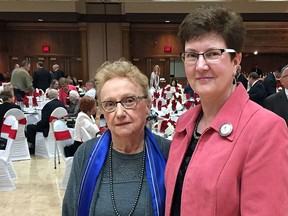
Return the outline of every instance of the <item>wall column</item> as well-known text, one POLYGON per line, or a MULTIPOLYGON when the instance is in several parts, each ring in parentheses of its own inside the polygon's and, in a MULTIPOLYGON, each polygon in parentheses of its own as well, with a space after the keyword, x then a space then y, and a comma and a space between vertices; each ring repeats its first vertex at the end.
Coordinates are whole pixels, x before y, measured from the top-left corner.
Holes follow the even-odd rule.
POLYGON ((88 82, 89 77, 88 70, 88 53, 87 36, 87 23, 82 23, 84 22, 80 23, 79 22, 79 27, 81 43, 80 42, 81 47, 81 51, 82 65, 82 71, 83 85, 87 80, 88 82))

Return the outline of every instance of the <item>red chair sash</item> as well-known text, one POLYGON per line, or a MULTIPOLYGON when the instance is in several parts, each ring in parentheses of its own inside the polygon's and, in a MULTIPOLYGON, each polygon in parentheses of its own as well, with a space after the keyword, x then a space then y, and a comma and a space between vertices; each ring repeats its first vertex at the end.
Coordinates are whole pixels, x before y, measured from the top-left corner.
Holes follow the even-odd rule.
POLYGON ((66 130, 67 131, 54 132, 55 137, 56 141, 58 141, 70 139, 72 138, 70 132, 66 130))
POLYGON ((15 140, 17 132, 17 130, 13 130, 12 127, 12 126, 4 124, 3 123, 1 130, 2 133, 6 133, 9 134, 8 137, 14 140, 15 140))
POLYGON ((26 118, 21 118, 23 119, 19 119, 18 122, 19 124, 26 125, 27 121, 26 118))
POLYGON ((58 117, 52 116, 50 116, 49 119, 49 123, 53 122, 54 120, 58 120, 58 117))

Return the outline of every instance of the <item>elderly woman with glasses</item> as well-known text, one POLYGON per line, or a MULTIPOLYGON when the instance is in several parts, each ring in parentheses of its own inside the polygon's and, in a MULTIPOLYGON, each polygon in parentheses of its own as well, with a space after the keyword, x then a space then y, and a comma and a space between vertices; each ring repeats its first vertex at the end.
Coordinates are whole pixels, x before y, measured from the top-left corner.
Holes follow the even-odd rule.
POLYGON ((95 77, 96 83, 98 103, 106 121, 108 129, 100 138, 93 139, 81 145, 78 149, 74 157, 73 165, 70 176, 63 203, 62 215, 164 215, 165 192, 164 185, 164 172, 166 160, 170 145, 170 141, 153 134, 146 128, 147 118, 150 114, 151 100, 149 94, 149 85, 147 77, 141 73, 137 67, 126 61, 121 60, 113 63, 105 62, 98 70, 95 77))
POLYGON ((288 135, 285 121, 257 104, 251 101, 243 85, 236 83, 235 78, 237 68, 241 61, 245 35, 245 29, 240 15, 229 9, 221 7, 202 7, 195 10, 185 18, 180 26, 178 34, 182 43, 184 51, 181 55, 188 81, 193 89, 201 97, 201 104, 190 109, 179 118, 169 153, 165 174, 166 198, 166 204, 165 215, 198 216, 282 215, 288 215, 288 135))

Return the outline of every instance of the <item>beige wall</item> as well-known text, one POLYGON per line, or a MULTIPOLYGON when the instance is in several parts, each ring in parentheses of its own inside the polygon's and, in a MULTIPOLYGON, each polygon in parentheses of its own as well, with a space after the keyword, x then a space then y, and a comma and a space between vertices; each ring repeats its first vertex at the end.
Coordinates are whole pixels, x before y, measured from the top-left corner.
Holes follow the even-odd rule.
POLYGON ((122 56, 122 41, 121 24, 117 23, 110 23, 106 25, 107 31, 107 38, 105 32, 105 24, 99 23, 89 23, 88 26, 88 61, 89 69, 88 67, 89 75, 89 79, 94 79, 95 74, 98 67, 106 60, 113 61, 120 59, 122 56), (107 47, 104 45, 107 39, 107 47))

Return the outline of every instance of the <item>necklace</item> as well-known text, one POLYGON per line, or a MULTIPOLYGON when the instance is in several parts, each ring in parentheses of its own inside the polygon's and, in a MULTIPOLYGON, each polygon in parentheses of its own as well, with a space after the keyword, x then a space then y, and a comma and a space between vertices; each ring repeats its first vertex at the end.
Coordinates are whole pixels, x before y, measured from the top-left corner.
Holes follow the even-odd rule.
MULTIPOLYGON (((109 148, 109 177, 110 191, 112 203, 113 208, 115 215, 120 216, 120 214, 117 209, 115 199, 113 187, 113 183, 112 166, 112 142, 109 148)), ((143 183, 145 167, 145 159, 146 155, 145 151, 145 147, 144 145, 143 152, 142 160, 141 173, 141 180, 138 189, 137 195, 134 203, 128 215, 129 216, 133 215, 134 212, 138 202, 140 195, 143 183)))
POLYGON ((199 135, 197 135, 198 126, 201 119, 203 115, 203 114, 202 110, 201 112, 198 116, 196 120, 196 122, 193 133, 193 136, 195 140, 199 140, 200 136, 201 138, 201 134, 199 135))

